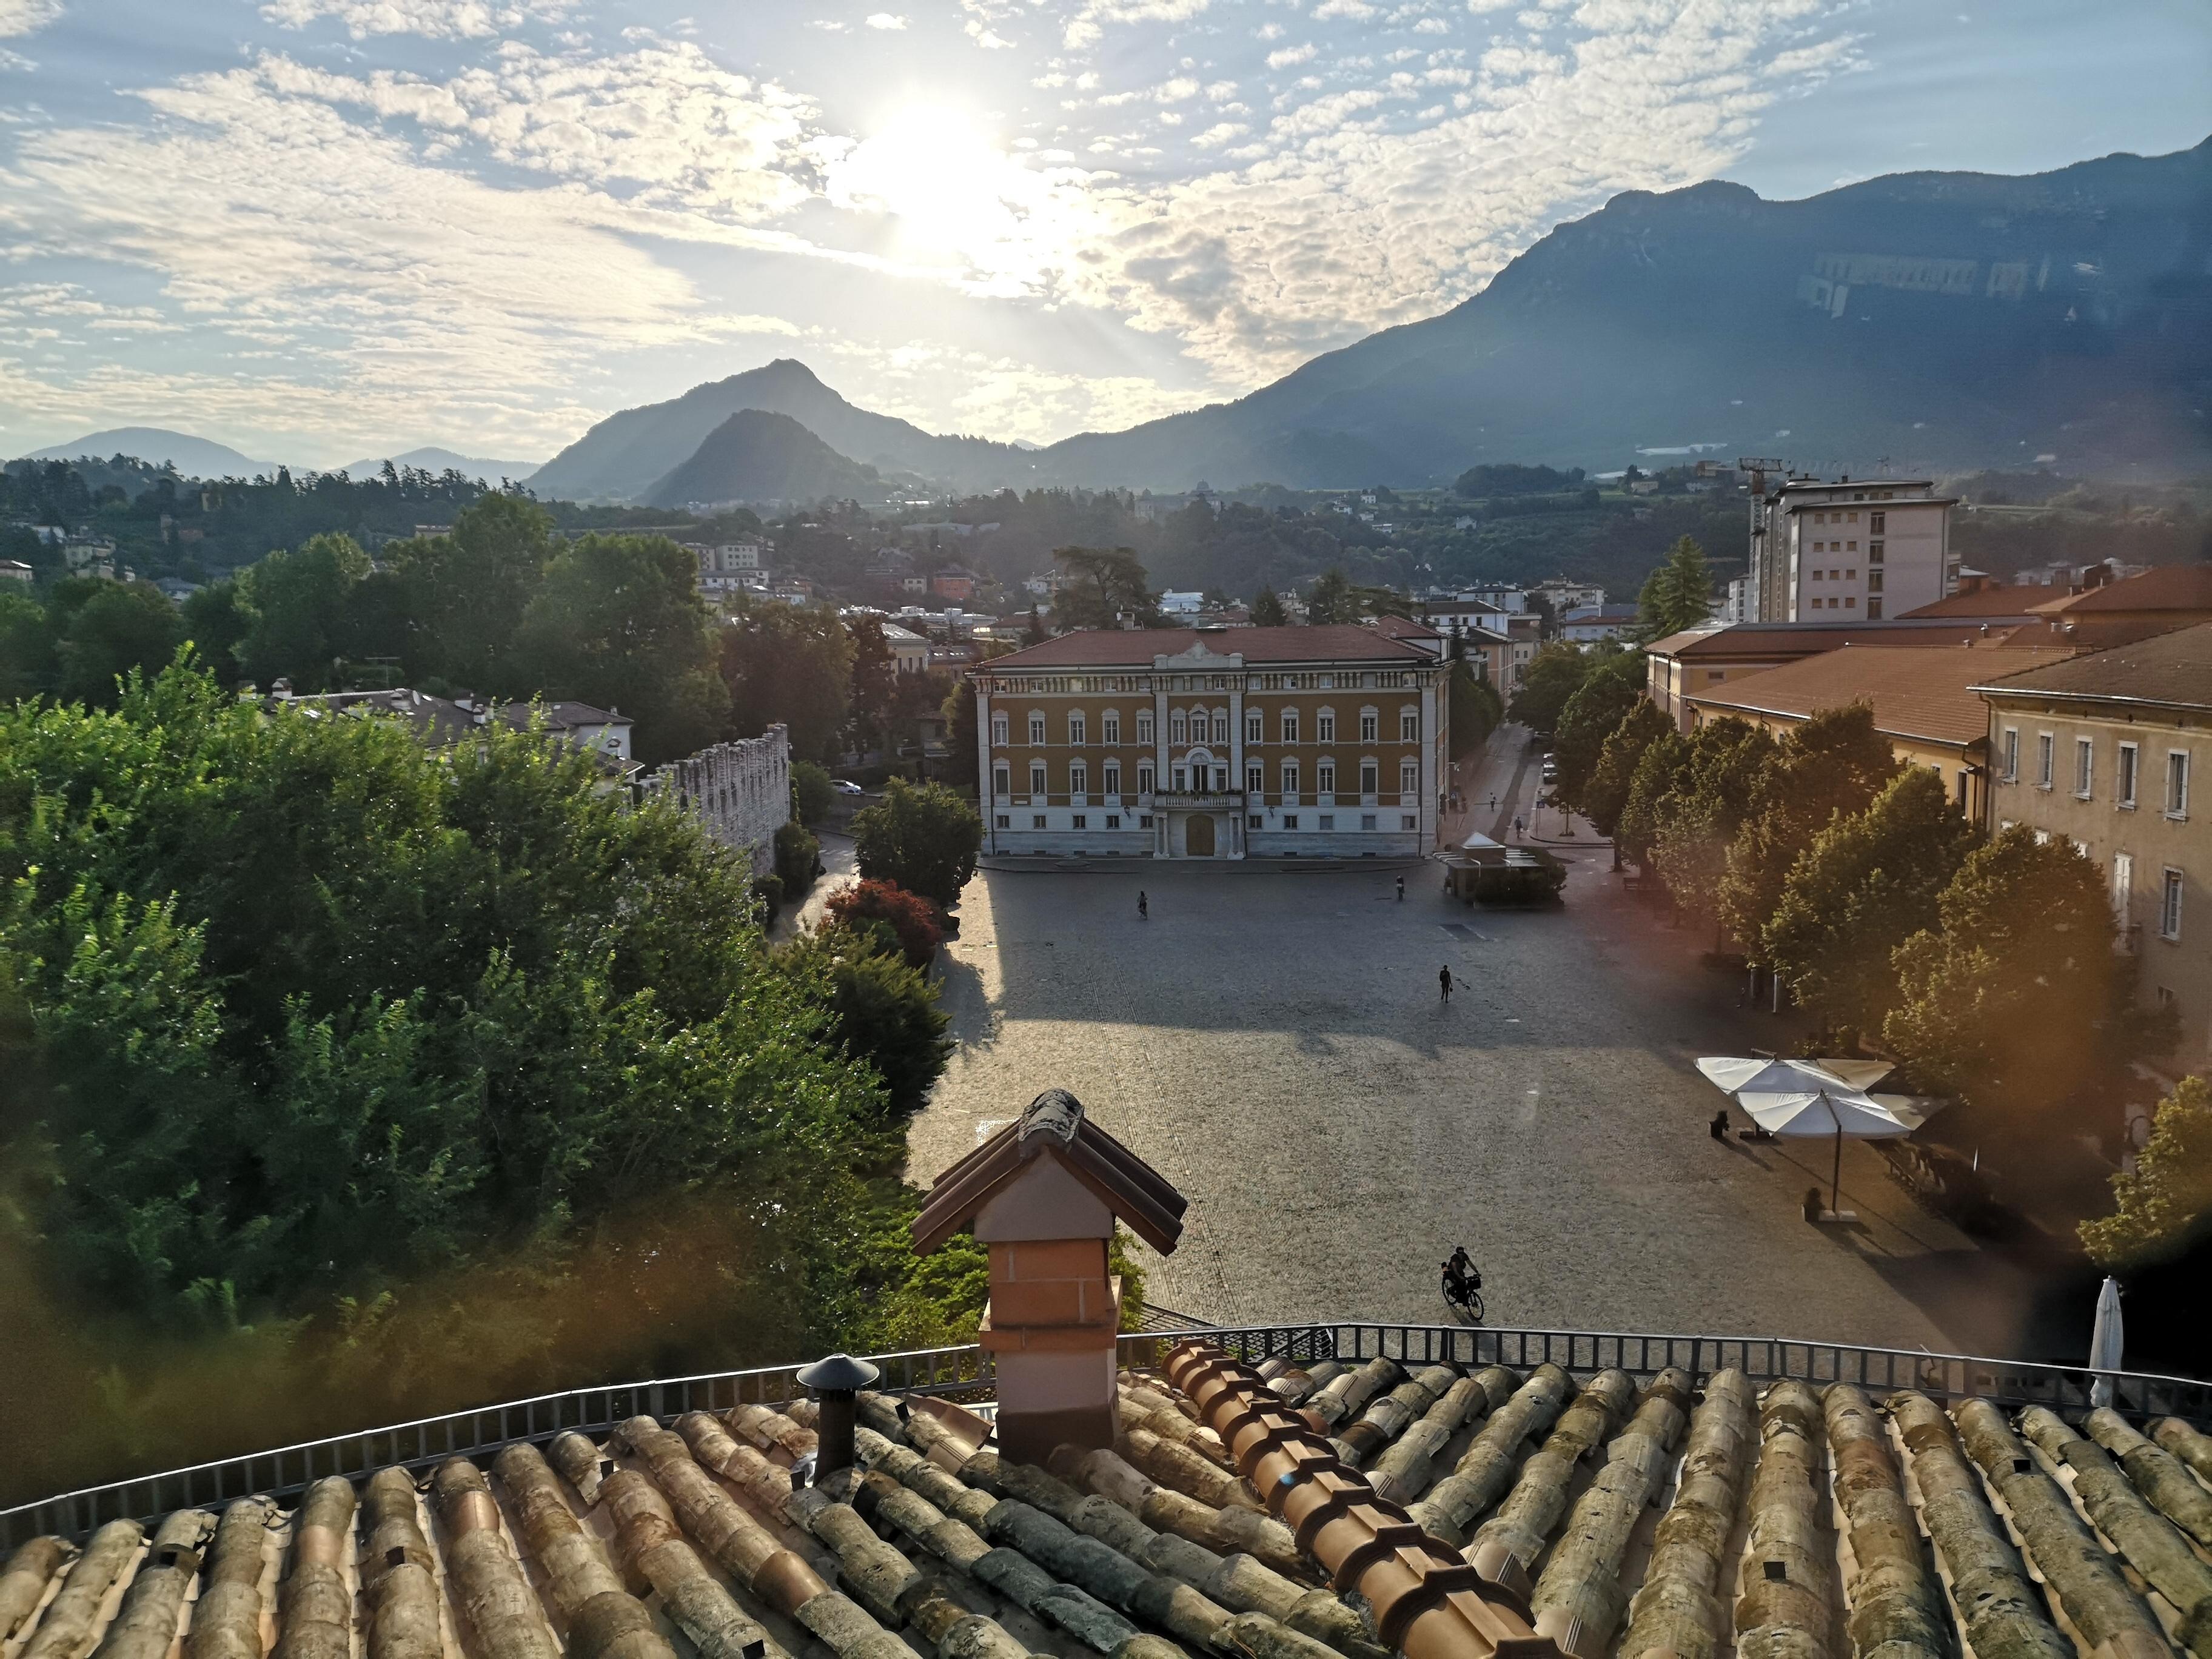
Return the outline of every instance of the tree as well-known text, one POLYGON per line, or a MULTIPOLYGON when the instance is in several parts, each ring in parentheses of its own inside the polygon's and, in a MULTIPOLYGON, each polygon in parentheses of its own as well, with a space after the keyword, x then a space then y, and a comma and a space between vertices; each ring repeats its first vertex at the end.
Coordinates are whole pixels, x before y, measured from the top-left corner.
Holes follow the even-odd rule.
POLYGON ((1592 650, 1585 678, 1561 708, 1553 736, 1558 764, 1557 793, 1571 805, 1583 807, 1589 786, 1606 741, 1634 707, 1650 703, 1644 689, 1645 663, 1639 652, 1592 650))
POLYGON ((802 897, 812 885, 820 848, 819 840, 797 820, 787 820, 778 827, 773 838, 774 870, 787 900, 802 897))
POLYGON ((935 988, 895 949, 878 949, 871 930, 837 927, 800 939, 782 953, 787 970, 826 982, 833 1039, 850 1059, 866 1065, 882 1080, 888 1109, 902 1115, 920 1109, 946 1065, 953 1045, 946 1036, 950 1019, 939 1006, 935 988))
POLYGON ((694 752, 724 736, 730 702, 728 691, 715 671, 716 645, 711 613, 696 592, 695 556, 665 538, 593 533, 566 544, 549 563, 514 635, 512 671, 547 697, 576 699, 600 708, 628 713, 635 721, 634 753, 647 766, 694 752))
POLYGON ((773 723, 787 726, 793 756, 824 763, 835 760, 850 706, 853 645, 850 635, 833 612, 763 603, 748 608, 721 634, 720 667, 731 696, 731 724, 739 736, 757 736, 773 723))
POLYGON ((1307 596, 1307 624, 1316 626, 1358 622, 1360 613, 1358 600, 1349 580, 1341 569, 1332 568, 1316 579, 1307 596))
POLYGON ((1033 602, 1030 610, 1028 621, 1024 629, 1024 647, 1042 644, 1050 636, 1038 606, 1033 602))
POLYGON ((1288 619, 1280 599, 1272 586, 1263 583, 1250 608, 1249 617, 1252 625, 1261 627, 1276 627, 1286 625, 1288 619))
POLYGON ((1647 697, 1640 697, 1603 742, 1596 764, 1582 792, 1581 808, 1600 836, 1614 836, 1640 764, 1650 745, 1675 731, 1672 721, 1660 708, 1647 697))
POLYGON ((450 533, 395 543, 386 559, 406 586, 417 635, 408 665, 410 674, 499 696, 520 696, 541 689, 513 656, 524 619, 560 546, 550 513, 528 498, 502 492, 485 495, 455 514, 450 533))
POLYGON ((860 752, 885 746, 899 689, 898 665, 878 617, 863 615, 852 617, 845 623, 852 641, 850 708, 855 733, 854 750, 860 752))
POLYGON ((1661 828, 1662 811, 1688 768, 1692 750, 1689 738, 1671 729, 1656 736, 1645 748, 1632 775, 1630 786, 1613 831, 1613 841, 1621 858, 1649 870, 1661 828))
POLYGON ((830 899, 825 909, 831 925, 858 929, 872 921, 888 927, 907 963, 917 969, 927 969, 943 939, 943 915, 932 902, 888 880, 869 878, 846 888, 830 899))
POLYGON ((324 533, 312 538, 295 550, 271 551, 239 577, 239 606, 248 625, 234 652, 245 677, 266 689, 278 678, 289 680, 295 692, 313 693, 331 690, 340 683, 343 660, 352 645, 346 624, 355 589, 371 573, 368 557, 349 536, 324 533))
POLYGON ((963 674, 957 678, 945 697, 939 711, 945 724, 946 772, 956 790, 963 793, 972 788, 981 790, 975 696, 972 683, 963 674))
POLYGON ((794 762, 790 768, 795 813, 799 821, 811 825, 828 817, 836 799, 831 777, 825 769, 809 761, 794 762))
POLYGON ((1638 635, 1647 641, 1701 625, 1710 619, 1712 608, 1712 586, 1710 569, 1702 547, 1692 536, 1680 537, 1668 550, 1667 562, 1655 568, 1646 580, 1639 596, 1638 635))
POLYGON ((1566 704, 1583 684, 1596 660, 1570 642, 1554 641, 1543 645, 1534 655, 1508 708, 1511 720, 1549 738, 1554 732, 1566 704))
POLYGON ((1763 959, 1762 933, 1779 902, 1785 878, 1793 865, 1834 817, 1861 812, 1885 786, 1898 767, 1888 741, 1875 729, 1870 704, 1860 702, 1820 711, 1784 734, 1759 782, 1753 810, 1730 849, 1719 896, 1723 923, 1758 962, 1763 959))
POLYGON ((2095 1074, 2106 1055, 2098 1027, 2113 1011, 2115 925, 2101 871, 2067 838, 2042 841, 2018 824, 1970 854, 1937 901, 1941 930, 1922 930, 1906 939, 1893 954, 1898 999, 1882 1024, 1885 1041, 1925 1088, 1956 1095, 1982 1120, 2027 1136, 2054 1139, 2063 1131, 2062 1107, 2095 1074))
POLYGON ((181 610, 186 635, 195 648, 197 659, 225 687, 235 686, 243 677, 236 654, 252 622, 244 605, 240 583, 233 580, 204 585, 186 597, 181 610))
POLYGON ((59 667, 48 609, 13 582, 0 589, 0 702, 46 695, 54 689, 59 667))
POLYGON ((1771 762, 1775 740, 1763 730, 1731 717, 1709 722, 1691 737, 1686 769, 1659 805, 1653 860, 1677 908, 1690 916, 1717 924, 1720 886, 1725 874, 1729 851, 1753 806, 1761 775, 1771 762))
POLYGON ((55 690, 63 699, 109 708, 118 700, 121 678, 133 672, 155 672, 168 664, 184 637, 184 624, 173 605, 151 584, 80 580, 63 583, 52 599, 51 619, 57 635, 55 690))
POLYGON ((1855 1033, 1878 1034, 1896 996, 1893 955, 1904 940, 1938 923, 1938 901, 1978 838, 1977 830, 1949 804, 1941 776, 1922 767, 1899 768, 1870 805, 1829 823, 1790 866, 1759 939, 1761 957, 1790 988, 1795 999, 1832 1026, 1855 1033))
POLYGON ((1452 759, 1459 760, 1484 744, 1504 720, 1504 705, 1495 687, 1478 678, 1468 664, 1462 660, 1453 663, 1448 682, 1449 736, 1452 759))
POLYGON ((2079 1235, 2092 1260, 2108 1273, 2130 1273, 2180 1257, 2203 1239, 2212 1214, 2212 1087, 2202 1075, 2185 1076, 2157 1106, 2149 1139, 2136 1157, 2133 1171, 2113 1174, 2114 1212, 2080 1223, 2079 1235))
POLYGON ((894 778, 887 785, 883 800, 856 814, 852 823, 858 866, 863 879, 884 879, 947 907, 956 902, 966 882, 974 875, 982 841, 982 821, 974 806, 939 783, 913 784, 894 778))
POLYGON ((1140 626, 1156 626, 1160 617, 1146 567, 1133 549, 1066 546, 1055 550, 1053 556, 1063 579, 1054 598, 1053 623, 1058 632, 1079 629, 1107 629, 1120 626, 1124 617, 1132 618, 1140 626))

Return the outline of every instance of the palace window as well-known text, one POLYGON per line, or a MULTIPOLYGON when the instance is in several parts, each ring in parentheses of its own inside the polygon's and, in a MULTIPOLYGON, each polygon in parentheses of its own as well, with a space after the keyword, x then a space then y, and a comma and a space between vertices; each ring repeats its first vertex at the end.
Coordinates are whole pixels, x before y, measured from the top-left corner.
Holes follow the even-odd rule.
POLYGON ((1119 830, 1121 826, 1121 816, 1117 814, 1107 814, 1104 822, 1104 827, 1109 830, 1119 830))
POLYGON ((993 785, 994 795, 1004 795, 1011 793, 1011 775, 1010 768, 1002 763, 994 767, 993 775, 994 781, 993 785))
POLYGON ((1317 816, 1316 827, 1320 831, 1332 831, 1334 828, 1334 817, 1333 814, 1324 813, 1317 816))
POLYGON ((1401 829, 1407 831, 1413 831, 1418 830, 1418 820, 1416 815, 1401 815, 1401 829))
POLYGON ((1401 764, 1400 776, 1401 795, 1411 796, 1419 791, 1419 763, 1411 760, 1403 760, 1401 764))
POLYGON ((1335 738, 1335 718, 1333 711, 1323 710, 1316 715, 1316 741, 1322 743, 1333 743, 1335 738))
POLYGON ((1010 741, 1009 722, 1006 714, 997 713, 991 716, 991 742, 995 746, 1006 746, 1010 741))
POLYGON ((1032 762, 1030 769, 1030 793, 1034 796, 1041 796, 1047 793, 1046 767, 1042 762, 1032 762))
POLYGON ((1080 830, 1087 828, 1087 815, 1080 813, 1072 815, 1071 828, 1080 830))
POLYGON ((2160 913, 2160 937, 2170 941, 2179 941, 2181 936, 2184 876, 2181 871, 2169 867, 2163 871, 2160 913))
POLYGON ((1117 760, 1108 760, 1103 767, 1103 786, 1104 793, 1112 796, 1118 796, 1121 792, 1121 766, 1117 760))
POLYGON ((1139 711, 1136 717, 1136 741, 1142 745, 1152 745, 1155 741, 1153 716, 1150 711, 1139 711))
POLYGON ((1148 795, 1154 792, 1154 769, 1151 763, 1140 763, 1137 769, 1138 789, 1140 795, 1148 795))
POLYGON ((1170 715, 1170 741, 1176 744, 1183 744, 1187 740, 1187 718, 1184 711, 1176 708, 1170 715))
POLYGON ((1875 535, 1882 535, 1886 533, 1886 513, 1880 511, 1869 512, 1868 527, 1870 533, 1875 535))
POLYGON ((1326 759, 1317 762, 1316 777, 1316 788, 1319 793, 1332 793, 1335 787, 1335 767, 1333 760, 1326 759))
POLYGON ((1172 788, 1175 793, 1184 793, 1188 787, 1188 770, 1183 765, 1176 765, 1172 769, 1172 788))
POLYGON ((1212 741, 1218 744, 1225 744, 1229 740, 1229 717, 1224 710, 1215 710, 1211 718, 1212 741))
POLYGON ((1121 717, 1117 711, 1106 711, 1102 716, 1102 741, 1108 745, 1118 745, 1121 742, 1121 717))
POLYGON ((1284 794, 1290 795, 1297 793, 1299 788, 1299 780, 1300 771, 1298 763, 1294 760, 1286 760, 1281 763, 1281 790, 1284 794))
POLYGON ((1041 711, 1030 714, 1028 723, 1030 745, 1041 746, 1046 743, 1045 728, 1045 717, 1041 711))
POLYGON ((1283 820, 1283 827, 1287 830, 1296 830, 1299 826, 1298 816, 1293 812, 1284 816, 1283 820))
POLYGON ((1264 791, 1264 770, 1261 762, 1252 760, 1247 763, 1246 787, 1249 792, 1257 793, 1264 791))
POLYGON ((1081 711, 1072 711, 1067 717, 1068 739, 1071 745, 1080 746, 1087 743, 1087 722, 1085 715, 1081 711))
POLYGON ((1419 732, 1419 714, 1417 709, 1407 708, 1401 710, 1401 742, 1413 742, 1418 740, 1419 732))
POLYGON ((2019 781, 2019 733, 2017 728, 2007 727, 2002 732, 2002 762, 2001 775, 2002 781, 2010 783, 2019 781))
POLYGON ((2167 816, 2178 818, 2185 817, 2188 805, 2189 771, 2189 753, 2184 750, 2172 750, 2168 752, 2165 811, 2167 816))
POLYGON ((1042 830, 1047 828, 1047 814, 1038 813, 1032 816, 1032 828, 1038 830, 1042 830))
POLYGON ((1379 736, 1379 715, 1375 710, 1364 710, 1359 716, 1360 732, 1360 741, 1367 743, 1377 742, 1379 736))
POLYGON ((1379 791, 1379 766, 1374 760, 1363 760, 1360 769, 1360 789, 1363 795, 1372 795, 1379 791))
POLYGON ((1869 541, 1867 550, 1868 562, 1871 565, 1880 566, 1885 562, 1885 542, 1879 540, 1869 541))
POLYGON ((2094 763, 2094 742, 2089 738, 2076 738, 2074 787, 2077 798, 2087 799, 2093 795, 2094 763))
POLYGON ((1257 708, 1246 711, 1245 720, 1245 740, 1251 744, 1258 744, 1263 741, 1263 716, 1257 708))
POLYGON ((1363 831, 1375 831, 1378 826, 1378 814, 1366 813, 1361 816, 1361 828, 1363 831))
POLYGON ((2116 805, 2125 810, 2134 810, 2137 804, 2139 763, 2139 745, 2132 741, 2119 744, 2116 805))
POLYGON ((1009 830, 1011 826, 1011 814, 998 814, 995 817, 995 827, 1000 830, 1009 830))
POLYGON ((2038 735, 2038 765, 2036 783, 2038 787, 2051 788, 2054 783, 2054 764, 2055 740, 2052 733, 2044 732, 2038 735))
POLYGON ((1299 741, 1299 717, 1296 709, 1285 709, 1281 715, 1282 741, 1286 744, 1294 744, 1299 741))
POLYGON ((1088 767, 1084 762, 1077 761, 1071 763, 1069 770, 1069 785, 1071 794, 1087 794, 1088 767))

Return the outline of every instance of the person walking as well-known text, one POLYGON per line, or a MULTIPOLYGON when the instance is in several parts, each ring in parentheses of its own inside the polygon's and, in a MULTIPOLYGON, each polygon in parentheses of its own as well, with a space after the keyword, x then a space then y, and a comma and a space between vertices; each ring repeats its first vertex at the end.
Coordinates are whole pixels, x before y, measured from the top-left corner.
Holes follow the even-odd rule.
POLYGON ((1440 969, 1439 976, 1440 990, 1440 1000, 1446 1002, 1449 1001, 1453 983, 1453 974, 1448 964, 1440 969))
POLYGON ((1513 831, 1516 839, 1522 838, 1524 832, 1524 824, 1522 817, 1516 815, 1513 821, 1513 831))
POLYGON ((1144 890, 1140 890, 1137 902, 1137 906, 1140 919, 1148 919, 1148 897, 1144 890))
POLYGON ((1406 884, 1404 877, 1401 873, 1396 878, 1395 884, 1396 897, 1399 902, 1402 902, 1405 897, 1406 884))

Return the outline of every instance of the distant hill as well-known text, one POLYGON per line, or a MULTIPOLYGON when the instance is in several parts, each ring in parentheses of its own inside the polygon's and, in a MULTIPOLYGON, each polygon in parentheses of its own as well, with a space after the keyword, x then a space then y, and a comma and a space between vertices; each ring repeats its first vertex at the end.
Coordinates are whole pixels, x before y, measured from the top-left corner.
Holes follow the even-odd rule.
POLYGON ((882 484, 876 469, 851 462, 788 415, 744 409, 717 425, 689 458, 656 482, 639 497, 646 506, 678 507, 692 502, 810 501, 824 498, 877 495, 882 484))
MULTIPOLYGON (((440 474, 449 469, 496 484, 503 479, 520 483, 537 471, 539 463, 470 457, 439 447, 422 447, 388 458, 397 468, 416 467, 440 474)), ((343 470, 356 481, 371 477, 380 472, 386 457, 349 463, 343 470)))
POLYGON ((779 362, 603 421, 546 465, 532 482, 542 495, 634 497, 739 407, 788 414, 847 456, 965 489, 1048 483, 1176 489, 1269 481, 1302 487, 1445 483, 1480 463, 1537 462, 1599 471, 1682 459, 1684 451, 1771 455, 1813 471, 1872 467, 1936 472, 2019 465, 2050 453, 2068 473, 2170 476, 2212 467, 2212 139, 2191 150, 2155 158, 2117 155, 2032 177, 1927 173, 1883 177, 1795 202, 1766 202, 1744 186, 1715 181, 1663 194, 1632 191, 1542 237, 1472 298, 1435 318, 1382 331, 1319 358, 1248 397, 1110 433, 1085 434, 1041 449, 940 435, 853 406, 796 362, 779 362))
POLYGON ((740 410, 757 410, 790 416, 842 455, 889 471, 908 471, 969 489, 1035 481, 1034 457, 1012 444, 932 434, 905 421, 860 410, 826 386, 802 362, 780 359, 755 370, 694 387, 676 399, 619 412, 599 422, 538 470, 531 483, 540 497, 585 500, 641 500, 671 468, 699 447, 708 434, 740 410))
POLYGON ((190 434, 158 428, 129 427, 94 432, 70 441, 33 452, 25 459, 72 459, 89 455, 104 460, 119 453, 153 464, 173 463, 182 477, 209 478, 273 475, 278 469, 277 463, 253 460, 230 447, 190 434))

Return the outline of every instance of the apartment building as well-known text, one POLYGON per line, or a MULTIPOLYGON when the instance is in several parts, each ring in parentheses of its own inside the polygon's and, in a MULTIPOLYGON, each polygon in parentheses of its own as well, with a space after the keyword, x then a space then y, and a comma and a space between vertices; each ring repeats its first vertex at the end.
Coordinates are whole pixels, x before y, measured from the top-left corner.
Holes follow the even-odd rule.
POLYGON ((2212 765, 2212 623, 2093 653, 1976 687, 1986 702, 1992 779, 1989 820, 1993 831, 2017 823, 2072 841, 2105 872, 2124 949, 2142 958, 2142 995, 2179 1006, 2183 1036, 2172 1062, 2185 1070, 2201 1067, 2212 1050, 2212 804, 2197 763, 2212 765))
POLYGON ((1416 856, 1435 845, 1447 742, 1446 663, 1416 642, 1361 625, 1106 630, 1066 635, 976 665, 967 675, 975 691, 981 798, 985 804, 986 850, 991 854, 1208 859, 1416 856))
POLYGON ((1747 605, 1749 620, 1765 622, 1881 620, 1946 599, 1957 586, 1958 562, 1949 543, 1949 515, 1957 498, 1936 496, 1931 479, 1852 481, 1847 477, 1833 482, 1802 478, 1787 480, 1765 496, 1753 513, 1747 605))

